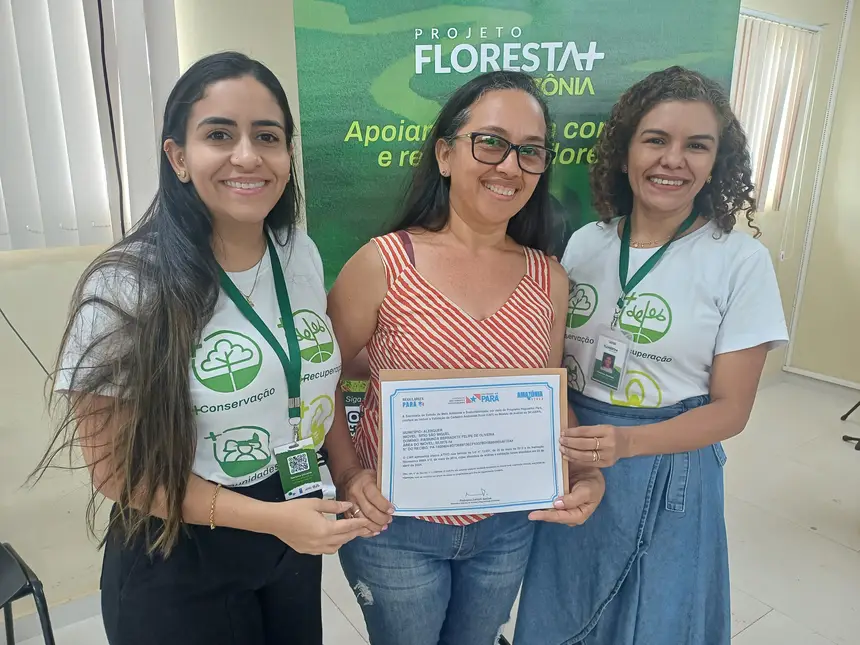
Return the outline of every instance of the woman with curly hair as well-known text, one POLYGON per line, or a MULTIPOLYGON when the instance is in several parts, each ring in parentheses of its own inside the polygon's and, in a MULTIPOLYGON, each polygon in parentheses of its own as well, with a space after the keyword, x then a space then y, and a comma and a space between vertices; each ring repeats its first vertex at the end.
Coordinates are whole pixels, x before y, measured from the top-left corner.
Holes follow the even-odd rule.
POLYGON ((562 451, 571 462, 595 464, 603 469, 607 493, 589 521, 576 528, 539 523, 522 593, 516 636, 517 645, 586 643, 590 645, 727 645, 730 641, 729 579, 722 468, 726 458, 720 442, 741 432, 747 422, 768 351, 787 341, 786 325, 773 266, 767 249, 750 235, 734 229, 738 213, 743 213, 753 229, 754 197, 745 135, 721 86, 695 72, 676 67, 652 74, 629 89, 615 106, 599 142, 591 177, 594 200, 602 219, 575 232, 561 261, 572 281, 565 350, 571 401, 579 426, 563 432, 562 451))

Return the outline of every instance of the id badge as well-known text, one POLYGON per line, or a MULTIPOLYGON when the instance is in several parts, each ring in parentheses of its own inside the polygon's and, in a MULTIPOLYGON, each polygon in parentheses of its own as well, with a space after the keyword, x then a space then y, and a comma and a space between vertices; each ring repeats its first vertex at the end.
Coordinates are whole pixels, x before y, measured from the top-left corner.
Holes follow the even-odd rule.
POLYGON ((626 372, 628 358, 631 346, 631 340, 619 329, 613 330, 609 327, 603 327, 599 329, 595 347, 595 353, 591 375, 592 380, 614 391, 619 388, 626 372))
POLYGON ((277 466, 286 500, 304 496, 319 491, 323 488, 315 446, 311 437, 306 439, 274 449, 277 466))

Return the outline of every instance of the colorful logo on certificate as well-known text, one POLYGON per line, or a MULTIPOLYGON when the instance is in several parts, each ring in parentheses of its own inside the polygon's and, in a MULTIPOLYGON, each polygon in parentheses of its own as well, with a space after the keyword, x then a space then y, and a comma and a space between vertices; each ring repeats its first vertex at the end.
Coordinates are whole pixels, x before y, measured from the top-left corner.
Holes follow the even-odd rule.
POLYGON ((539 401, 544 399, 544 393, 539 390, 532 390, 528 391, 520 391, 516 394, 518 399, 526 399, 530 401, 535 400, 539 400, 539 401))
POLYGON ((466 397, 466 404, 491 403, 498 403, 500 400, 498 393, 479 393, 466 397))
POLYGON ((491 404, 500 402, 500 397, 498 392, 490 392, 486 393, 473 393, 465 396, 459 396, 451 398, 448 403, 450 405, 470 405, 491 404))

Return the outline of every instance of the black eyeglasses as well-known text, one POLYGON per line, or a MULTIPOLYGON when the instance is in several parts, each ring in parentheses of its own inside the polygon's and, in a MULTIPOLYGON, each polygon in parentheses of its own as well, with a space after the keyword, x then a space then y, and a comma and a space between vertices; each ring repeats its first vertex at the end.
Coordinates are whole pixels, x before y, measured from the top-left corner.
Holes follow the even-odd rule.
POLYGON ((450 137, 449 141, 468 137, 471 141, 472 155, 476 161, 490 165, 497 165, 503 163, 512 150, 516 150, 518 165, 523 171, 532 174, 542 174, 549 168, 555 155, 554 151, 544 146, 533 144, 514 144, 502 137, 491 133, 471 132, 450 137))

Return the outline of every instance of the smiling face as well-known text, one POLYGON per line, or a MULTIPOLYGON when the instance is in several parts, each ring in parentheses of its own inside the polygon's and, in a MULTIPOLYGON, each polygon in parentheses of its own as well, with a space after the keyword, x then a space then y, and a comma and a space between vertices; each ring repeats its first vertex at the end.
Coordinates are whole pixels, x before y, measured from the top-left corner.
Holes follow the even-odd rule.
POLYGON ((165 149, 175 170, 182 181, 191 182, 215 221, 226 220, 243 223, 261 223, 281 197, 290 178, 291 152, 285 131, 284 114, 271 92, 253 77, 246 77, 218 81, 208 87, 203 98, 193 105, 187 125, 187 137, 184 147, 171 140, 165 142, 165 149))
POLYGON ((627 171, 634 198, 634 211, 645 211, 652 215, 671 217, 689 212, 696 196, 710 176, 716 157, 719 141, 719 124, 713 108, 707 103, 698 101, 671 101, 659 104, 642 118, 630 142, 628 154, 627 171))
MULTIPOLYGON (((518 164, 516 152, 512 150, 500 164, 488 164, 477 161, 472 151, 472 140, 466 133, 482 133, 475 142, 475 154, 480 158, 492 158, 493 150, 507 146, 499 137, 516 144, 545 145, 546 124, 540 103, 524 91, 507 89, 488 91, 469 108, 469 115, 451 143, 440 139, 435 147, 440 172, 450 176, 450 200, 452 211, 478 225, 491 226, 505 224, 521 210, 531 197, 540 179, 540 175, 524 172, 518 164)), ((524 156, 534 150, 523 151, 523 165, 528 166, 524 156)))

